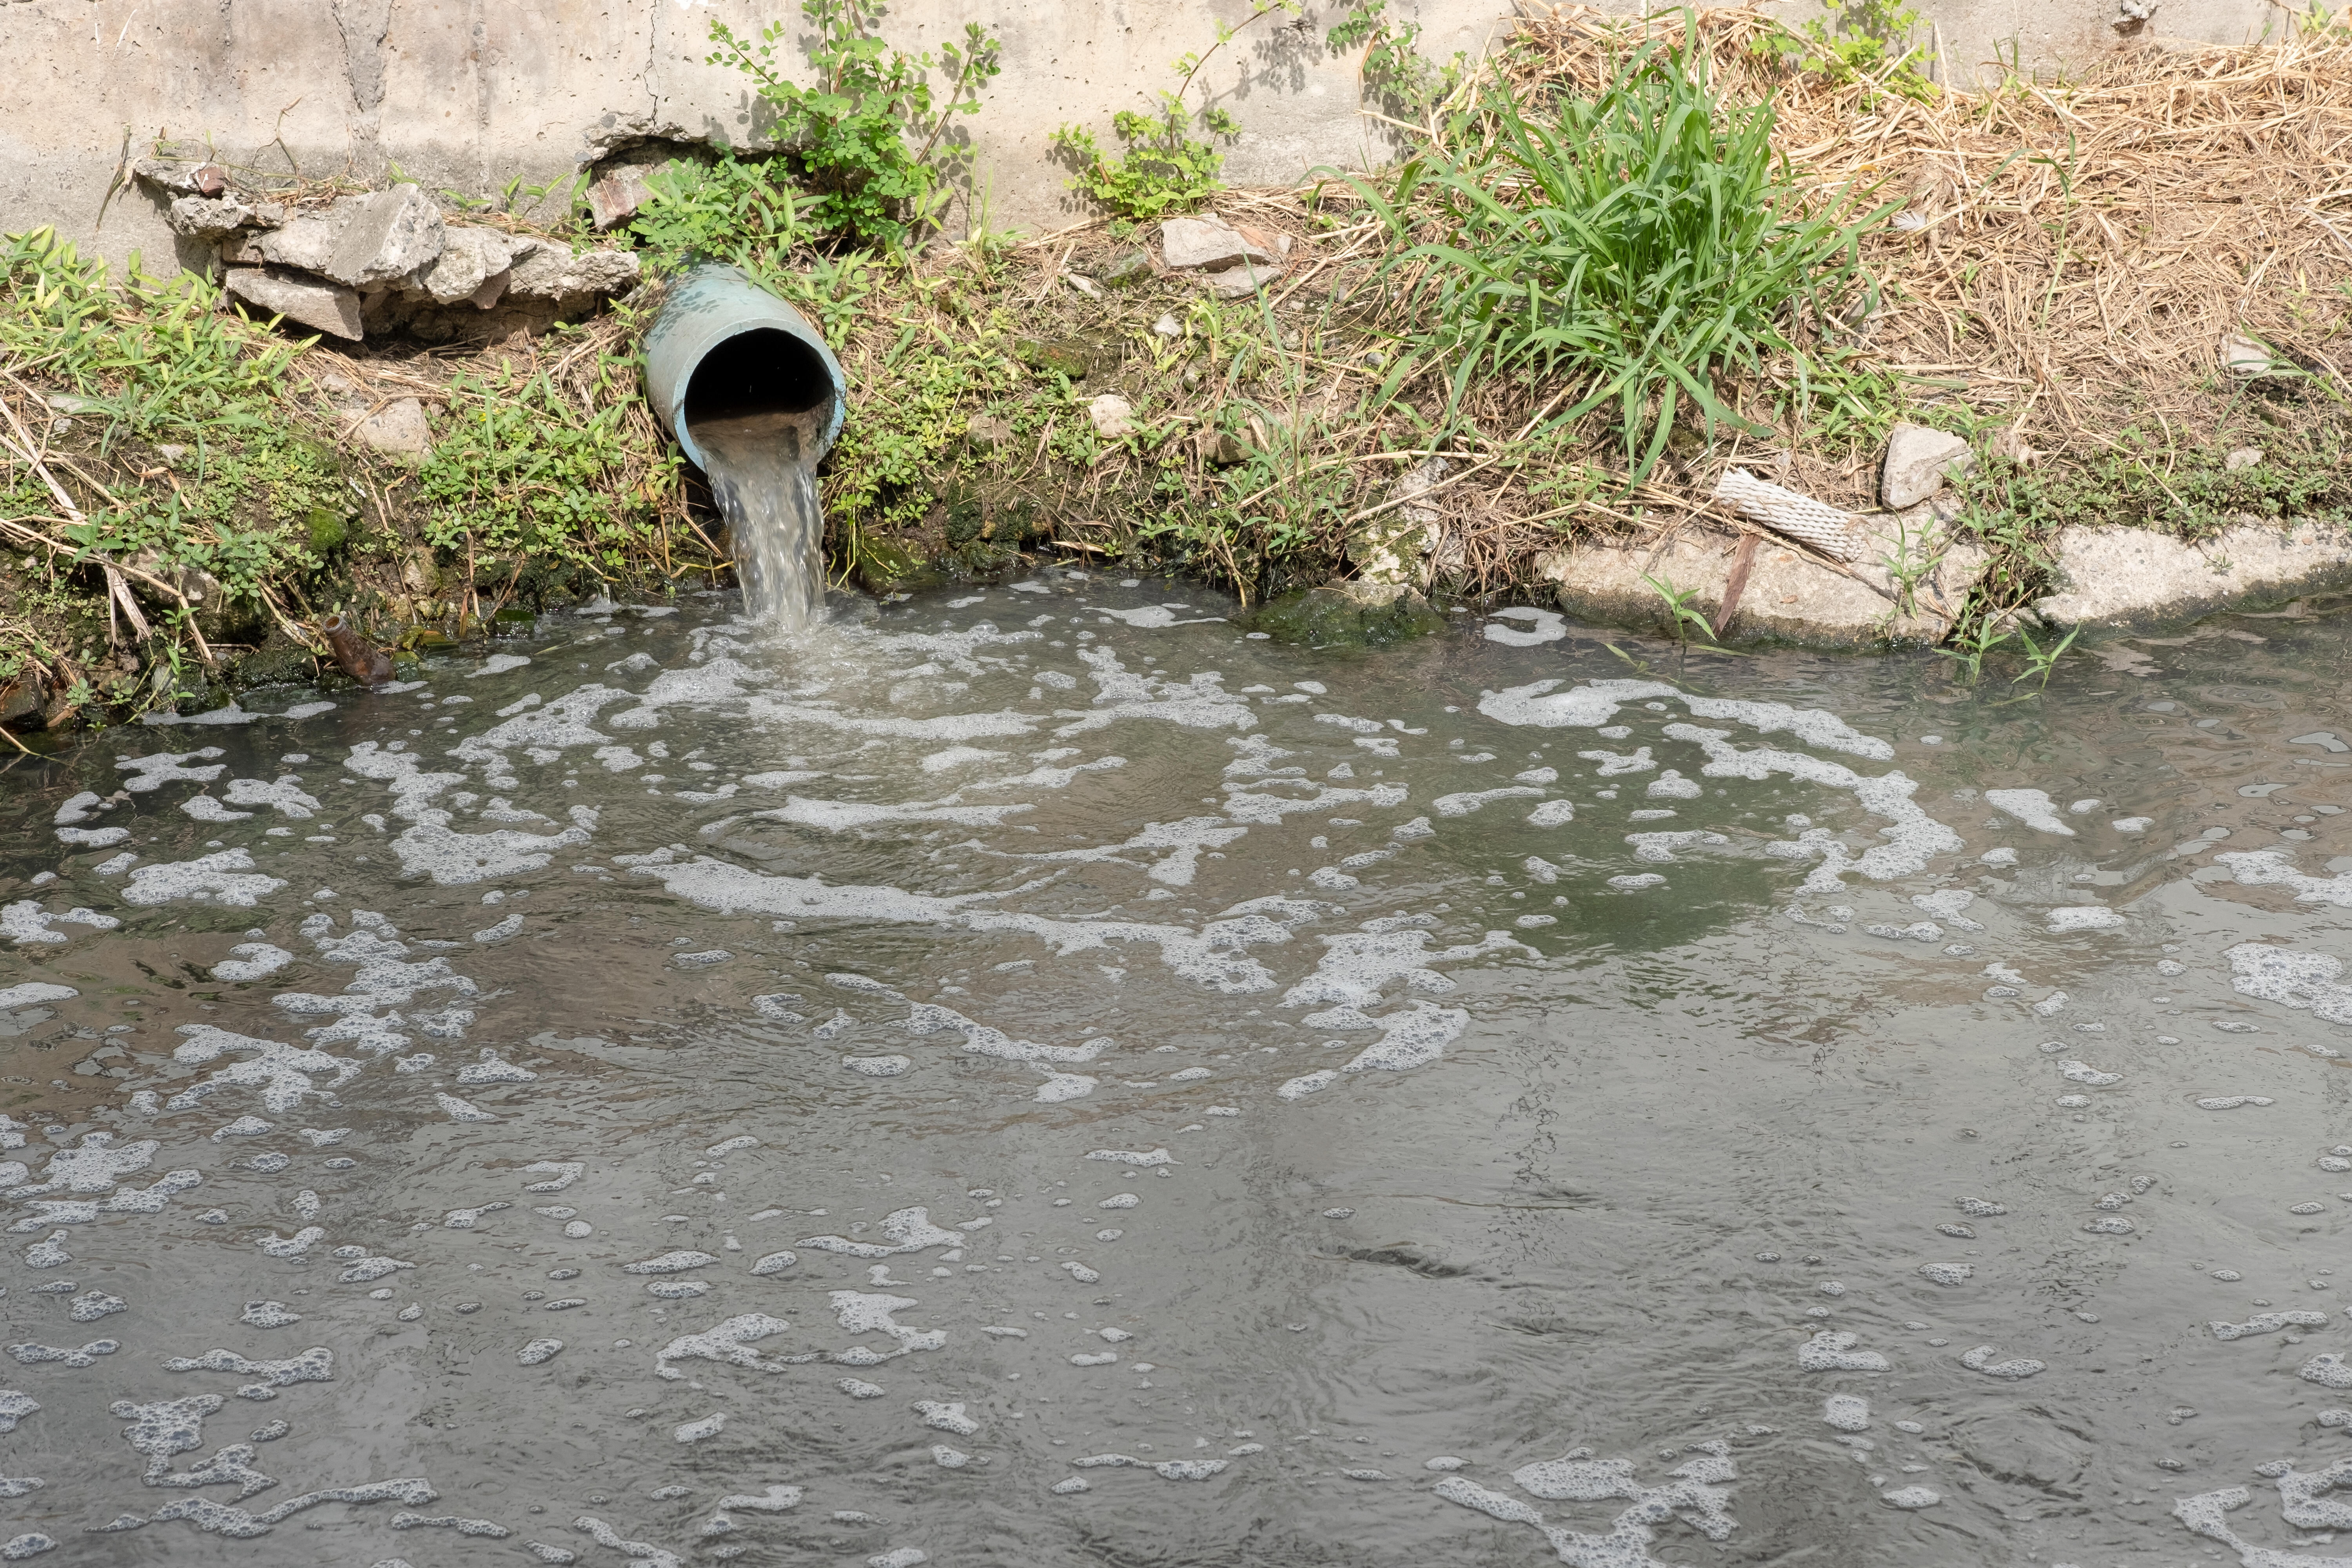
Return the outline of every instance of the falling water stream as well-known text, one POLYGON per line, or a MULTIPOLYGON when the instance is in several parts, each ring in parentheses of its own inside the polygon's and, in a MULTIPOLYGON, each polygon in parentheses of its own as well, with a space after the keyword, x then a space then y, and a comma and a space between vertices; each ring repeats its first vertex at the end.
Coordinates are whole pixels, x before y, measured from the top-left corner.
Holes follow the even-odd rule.
POLYGON ((714 498, 726 521, 748 614, 775 632, 795 634, 810 626, 823 596, 822 517, 812 463, 803 454, 814 451, 818 423, 830 409, 830 403, 812 411, 732 413, 694 420, 691 430, 708 462, 708 478, 714 498))
POLYGON ((0 797, 1 1558, 67 1564, 390 1564, 1489 1565, 2345 1563, 2352 1547, 2351 1257, 2351 728, 2344 620, 2236 617, 2070 659, 2043 697, 1906 659, 1677 658, 1519 610, 1377 654, 1307 653, 1243 635, 1224 602, 1161 581, 1051 574, 773 637, 724 597, 550 616, 534 639, 329 707, 306 691, 12 765, 0 797))

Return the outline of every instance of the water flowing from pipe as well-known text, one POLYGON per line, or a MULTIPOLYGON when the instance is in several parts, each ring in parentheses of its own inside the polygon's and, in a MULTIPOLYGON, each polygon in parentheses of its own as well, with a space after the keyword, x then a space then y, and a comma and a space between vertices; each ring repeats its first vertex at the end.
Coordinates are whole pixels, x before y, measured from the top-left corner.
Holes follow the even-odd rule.
POLYGON ((822 520, 814 472, 813 412, 764 411, 694 420, 693 435, 708 458, 707 473, 715 500, 726 521, 749 616, 780 632, 802 631, 814 619, 823 598, 822 520))

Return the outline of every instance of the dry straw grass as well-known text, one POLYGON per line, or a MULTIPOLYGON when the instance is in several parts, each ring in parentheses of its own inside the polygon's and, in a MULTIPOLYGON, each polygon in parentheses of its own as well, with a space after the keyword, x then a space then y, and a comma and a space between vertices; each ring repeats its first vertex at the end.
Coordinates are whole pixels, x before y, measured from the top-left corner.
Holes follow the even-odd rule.
MULTIPOLYGON (((2037 447, 2088 455, 2126 424, 2150 417, 2178 438, 2203 433, 2228 397, 2221 344, 2231 334, 2258 339, 2309 370, 2336 376, 2346 365, 2344 306, 2352 260, 2352 33, 2337 26, 2267 47, 2173 51, 2148 45, 2122 47, 2074 79, 2046 84, 2012 75, 1983 91, 1940 91, 1923 103, 1867 83, 1836 83, 1767 62, 1753 45, 1777 25, 1752 9, 1701 12, 1696 22, 1726 88, 1775 105, 1778 145, 1823 197, 1861 191, 1904 203, 1904 215, 1869 237, 1864 251, 1886 294, 1864 339, 1881 363, 1900 374, 1964 381, 1966 400, 1986 412, 2005 408, 2037 447)), ((1632 24, 1579 5, 1524 25, 1516 75, 1522 92, 1557 82, 1591 88, 1629 44, 1648 38, 1679 42, 1687 24, 1680 14, 1632 24)))

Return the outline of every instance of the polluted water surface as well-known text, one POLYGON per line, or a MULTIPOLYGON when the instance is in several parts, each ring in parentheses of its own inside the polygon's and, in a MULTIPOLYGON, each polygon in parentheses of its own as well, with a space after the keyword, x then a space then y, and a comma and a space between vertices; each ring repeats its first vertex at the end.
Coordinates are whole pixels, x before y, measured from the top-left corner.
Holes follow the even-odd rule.
POLYGON ((1463 616, 1452 635, 1370 654, 1306 653, 1246 635, 1224 602, 1161 581, 1066 573, 914 600, 778 639, 725 596, 548 616, 534 637, 370 694, 250 693, 237 710, 111 731, 58 763, 16 762, 0 794, 1 1560, 64 1564, 859 1563, 1477 1564, 2329 1563, 2352 1504, 2352 1307, 2337 1291, 2351 1211, 2348 736, 2336 626, 2246 617, 2065 667, 2037 700, 1965 693, 1921 659, 1625 660, 1551 616, 1463 616))

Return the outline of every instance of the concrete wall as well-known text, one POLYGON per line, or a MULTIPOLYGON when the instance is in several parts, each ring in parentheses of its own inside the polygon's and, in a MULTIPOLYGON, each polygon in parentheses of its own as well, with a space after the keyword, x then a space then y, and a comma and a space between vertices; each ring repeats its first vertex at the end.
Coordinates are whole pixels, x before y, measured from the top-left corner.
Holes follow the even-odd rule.
MULTIPOLYGON (((152 270, 174 250, 154 199, 136 188, 100 207, 124 149, 142 156, 159 135, 213 147, 216 159, 276 173, 382 178, 393 163, 427 185, 489 195, 517 176, 530 184, 566 176, 586 160, 640 137, 758 141, 756 104, 734 71, 703 63, 714 16, 746 33, 776 16, 801 22, 794 0, 0 0, 8 113, 0 117, 0 230, 46 223, 114 260, 142 249, 152 270)), ((956 121, 971 137, 991 222, 1042 232, 1084 216, 1048 154, 1052 129, 1076 120, 1107 136, 1111 116, 1174 81, 1168 62, 1213 41, 1212 16, 1246 16, 1244 0, 904 0, 884 30, 901 47, 934 47, 974 20, 1002 26, 1004 65, 979 115, 956 121)), ((1307 26, 1260 20, 1213 62, 1203 79, 1249 128, 1226 166, 1234 183, 1290 182, 1316 164, 1378 162, 1388 143, 1358 111, 1354 60, 1332 58, 1321 39, 1342 8, 1333 0, 1308 0, 1307 26)), ((1956 80, 2000 56, 2040 66, 2079 63, 2117 47, 2116 0, 1930 0, 1956 80)), ((2164 0, 2147 36, 2238 43, 2284 26, 2286 13, 2270 0, 2164 0)), ((1392 0, 1391 10, 1421 16, 1428 53, 1478 52, 1509 27, 1510 0, 1392 0)))

